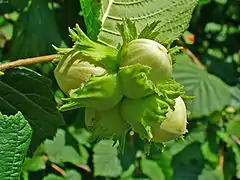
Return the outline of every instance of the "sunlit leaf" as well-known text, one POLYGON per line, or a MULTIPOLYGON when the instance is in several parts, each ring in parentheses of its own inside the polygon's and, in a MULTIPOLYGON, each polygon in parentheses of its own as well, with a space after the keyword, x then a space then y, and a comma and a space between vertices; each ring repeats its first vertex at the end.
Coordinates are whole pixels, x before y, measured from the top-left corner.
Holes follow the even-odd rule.
POLYGON ((177 61, 174 67, 174 76, 180 84, 184 85, 185 89, 187 95, 195 96, 195 99, 191 102, 187 103, 188 110, 191 112, 191 117, 200 117, 209 115, 216 111, 220 111, 226 106, 230 104, 230 92, 229 88, 221 79, 216 76, 212 75, 201 69, 191 62, 191 59, 187 55, 181 54, 176 57, 177 61))
POLYGON ((121 40, 120 34, 117 30, 116 24, 121 22, 122 18, 128 18, 136 23, 137 29, 139 33, 146 25, 151 23, 154 21, 160 21, 160 22, 157 28, 160 29, 160 32, 156 39, 160 42, 166 41, 180 36, 183 31, 187 29, 192 13, 194 8, 197 3, 197 0, 160 0, 143 0, 133 1, 129 0, 125 1, 105 0, 100 1, 90 0, 80 0, 82 7, 84 19, 86 23, 89 36, 111 46, 115 46, 116 47, 121 40))

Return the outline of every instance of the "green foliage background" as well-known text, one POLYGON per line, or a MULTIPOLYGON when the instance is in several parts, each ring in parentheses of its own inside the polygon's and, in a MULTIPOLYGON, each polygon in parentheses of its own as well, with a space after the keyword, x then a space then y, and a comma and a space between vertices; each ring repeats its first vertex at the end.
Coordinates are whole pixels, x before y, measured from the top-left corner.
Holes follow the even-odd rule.
MULTIPOLYGON (((136 134, 130 133, 127 138, 124 153, 119 153, 111 140, 106 140, 95 143, 90 141, 92 135, 85 129, 84 120, 84 113, 83 109, 60 113, 56 108, 63 94, 59 89, 53 75, 54 63, 45 63, 33 65, 26 68, 17 68, 5 71, 5 75, 0 77, 0 113, 7 115, 15 115, 19 110, 32 126, 32 139, 29 151, 22 170, 21 178, 25 180, 29 179, 60 180, 101 179, 140 180, 146 179, 157 180, 220 180, 224 179, 229 180, 240 179, 240 53, 240 0, 199 0, 195 9, 196 1, 192 0, 158 0, 142 3, 137 11, 133 11, 131 3, 124 6, 116 3, 115 11, 109 11, 110 15, 120 17, 125 16, 131 18, 138 16, 136 19, 139 32, 149 19, 161 21, 159 25, 161 32, 157 39, 162 44, 182 34, 184 35, 173 43, 185 47, 184 51, 175 56, 174 75, 177 81, 185 86, 186 94, 195 96, 195 100, 186 102, 190 112, 188 128, 189 132, 183 140, 171 141, 161 146, 152 147, 148 156, 144 152, 144 143, 136 134), (146 10, 153 12, 154 16, 144 16, 146 10), (158 6, 166 11, 158 11, 158 6), (190 18, 192 18, 188 29, 186 32, 190 18), (197 57, 201 64, 195 62, 197 57)), ((73 45, 66 29, 78 23, 81 27, 91 38, 115 47, 120 40, 119 36, 115 31, 116 20, 112 19, 108 20, 104 19, 104 13, 108 10, 105 5, 110 1, 102 0, 103 5, 99 7, 99 1, 95 0, 8 0, 0 0, 0 63, 55 53, 52 44, 62 47, 69 47, 73 45)), ((0 117, 0 140, 2 137, 5 117, 0 117)), ((0 152, 0 165, 4 156, 0 152)), ((25 148, 29 144, 24 144, 25 148)))

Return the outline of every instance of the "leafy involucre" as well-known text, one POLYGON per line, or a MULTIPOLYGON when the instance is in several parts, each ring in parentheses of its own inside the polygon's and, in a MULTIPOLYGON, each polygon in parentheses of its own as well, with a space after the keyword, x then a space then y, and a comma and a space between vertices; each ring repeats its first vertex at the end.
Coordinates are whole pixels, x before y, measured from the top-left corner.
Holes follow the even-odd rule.
POLYGON ((109 140, 102 140, 97 144, 95 145, 93 150, 94 152, 93 158, 94 168, 94 175, 97 176, 118 177, 122 172, 122 168, 119 160, 117 156, 117 148, 113 147, 113 141, 109 140))
POLYGON ((87 27, 88 33, 93 39, 97 39, 101 42, 116 47, 121 40, 120 34, 117 30, 117 23, 121 22, 122 18, 127 18, 135 22, 136 22, 137 30, 139 32, 148 24, 154 21, 159 21, 159 25, 156 27, 160 29, 160 32, 156 39, 158 42, 162 42, 178 37, 183 31, 187 29, 189 21, 190 21, 192 12, 194 8, 197 3, 197 0, 160 0, 140 0, 136 1, 128 0, 122 1, 124 0, 104 0, 100 1, 90 0, 80 0, 81 4, 83 8, 83 13, 87 27), (100 28, 100 33, 98 28, 98 27, 100 28))
POLYGON ((60 109, 64 111, 78 108, 83 107, 87 107, 94 108, 102 110, 110 109, 117 105, 122 98, 122 94, 119 81, 117 75, 118 74, 106 74, 102 76, 91 77, 87 82, 77 89, 72 89, 69 93, 70 98, 66 98, 67 103, 61 106, 60 109))
POLYGON ((198 68, 197 66, 193 64, 187 55, 182 54, 176 57, 177 61, 173 68, 173 74, 177 81, 182 84, 185 88, 186 94, 189 95, 195 96, 195 99, 191 103, 187 103, 188 109, 191 113, 191 117, 200 117, 209 115, 215 111, 219 111, 223 109, 227 105, 230 103, 230 93, 229 88, 222 80, 215 76, 210 74, 203 70, 198 68))
POLYGON ((10 116, 2 115, 0 112, 0 168, 0 179, 3 180, 13 180, 20 179, 20 177, 24 161, 31 139, 32 131, 31 127, 28 123, 28 122, 19 111, 15 116, 10 116))
POLYGON ((14 70, 8 70, 5 75, 0 77, 0 111, 5 114, 9 115, 14 114, 18 111, 21 111, 24 116, 29 122, 33 129, 33 133, 31 145, 32 149, 35 149, 42 141, 48 137, 50 138, 54 136, 58 126, 64 123, 63 117, 56 109, 56 104, 52 93, 50 88, 50 84, 49 80, 34 72, 26 69, 19 68, 14 70))
POLYGON ((92 133, 95 138, 100 138, 98 139, 105 138, 113 138, 120 139, 124 140, 127 132, 129 130, 129 126, 122 118, 119 111, 119 105, 117 105, 117 106, 111 109, 107 110, 99 110, 88 108, 85 109, 85 123, 88 128, 92 133))
POLYGON ((123 93, 126 97, 133 99, 137 99, 153 94, 157 91, 158 91, 153 82, 147 78, 147 76, 149 73, 151 69, 150 67, 139 64, 136 64, 128 66, 122 67, 121 66, 119 73, 118 72, 119 80, 120 80, 123 93))

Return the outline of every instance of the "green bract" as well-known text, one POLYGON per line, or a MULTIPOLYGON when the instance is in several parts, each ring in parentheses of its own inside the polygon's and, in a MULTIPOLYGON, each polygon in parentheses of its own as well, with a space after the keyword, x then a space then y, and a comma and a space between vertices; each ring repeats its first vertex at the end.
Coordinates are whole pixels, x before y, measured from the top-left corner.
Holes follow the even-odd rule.
POLYGON ((146 138, 151 140, 152 136, 150 128, 153 123, 162 121, 165 117, 167 112, 168 112, 168 104, 160 99, 157 95, 152 95, 150 96, 139 99, 134 100, 126 98, 123 101, 121 105, 121 114, 124 120, 130 124, 134 131, 138 133, 139 134, 141 138, 146 138))
POLYGON ((122 94, 120 84, 116 74, 105 74, 105 75, 97 77, 92 77, 87 81, 80 87, 76 89, 73 89, 69 91, 69 98, 65 98, 68 102, 61 107, 60 110, 69 110, 78 108, 83 107, 88 107, 100 109, 110 109, 117 105, 117 104, 122 98, 122 94))
POLYGON ((117 106, 113 108, 108 110, 98 110, 91 108, 86 108, 85 113, 85 123, 88 129, 92 132, 94 137, 99 138, 114 138, 118 139, 124 137, 125 137, 126 134, 130 127, 129 126, 122 118, 119 111, 119 106, 117 106))
POLYGON ((88 62, 89 57, 85 57, 79 52, 74 51, 70 51, 70 52, 66 54, 57 66, 55 70, 54 69, 54 74, 58 83, 59 87, 61 88, 64 93, 68 95, 70 90, 75 89, 79 87, 91 77, 94 76, 98 76, 104 74, 105 70, 104 68, 100 67, 96 67, 88 62))
POLYGON ((131 125, 135 132, 139 134, 141 138, 145 138, 157 142, 161 142, 168 141, 177 137, 185 133, 186 131, 187 120, 186 111, 185 105, 181 97, 176 98, 175 103, 174 110, 170 109, 169 105, 165 102, 159 96, 154 95, 136 100, 126 99, 125 98, 121 106, 121 112, 123 119, 131 125))
POLYGON ((187 131, 187 119, 186 108, 184 102, 181 97, 179 97, 175 99, 175 104, 174 111, 171 109, 170 108, 163 122, 155 122, 151 127, 153 137, 152 140, 156 142, 163 142, 171 140, 180 136, 181 135, 185 134, 187 131))
POLYGON ((136 99, 146 96, 150 94, 157 93, 155 85, 162 83, 171 77, 172 73, 172 62, 171 57, 168 53, 168 50, 163 46, 155 41, 147 39, 136 39, 125 45, 121 50, 119 54, 120 62, 120 78, 122 83, 123 91, 124 95, 129 98, 136 99), (130 82, 131 86, 128 85, 130 82))
POLYGON ((65 104, 60 107, 62 111, 74 109, 82 107, 87 107, 101 109, 109 109, 114 107, 122 98, 122 94, 118 79, 116 73, 118 68, 117 53, 117 49, 113 48, 94 42, 87 37, 81 30, 77 25, 75 31, 69 30, 72 38, 75 42, 74 47, 70 49, 57 49, 61 52, 66 53, 60 61, 55 70, 54 69, 54 74, 59 85, 62 90, 69 97, 64 99, 63 99, 65 104))

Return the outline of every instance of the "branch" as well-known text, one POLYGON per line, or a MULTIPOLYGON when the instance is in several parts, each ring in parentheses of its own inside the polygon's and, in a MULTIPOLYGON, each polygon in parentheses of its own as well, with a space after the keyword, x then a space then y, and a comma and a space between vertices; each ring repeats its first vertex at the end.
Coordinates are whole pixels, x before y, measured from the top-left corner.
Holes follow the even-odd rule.
POLYGON ((232 136, 232 140, 239 145, 240 145, 240 139, 235 136, 232 136))
POLYGON ((184 47, 184 45, 182 41, 178 40, 177 43, 184 48, 182 48, 182 52, 186 53, 192 60, 195 65, 196 63, 196 66, 202 69, 206 70, 205 66, 202 65, 202 64, 195 54, 189 49, 184 47))
POLYGON ((57 58, 61 56, 57 54, 52 54, 54 55, 49 55, 36 57, 32 58, 20 59, 15 61, 9 62, 2 64, 0 64, 0 71, 2 71, 12 68, 20 66, 25 66, 34 64, 39 63, 48 62, 52 61, 57 58))
POLYGON ((202 69, 206 69, 201 63, 197 57, 196 58, 195 54, 192 53, 189 49, 185 48, 183 48, 183 52, 184 52, 192 59, 193 63, 197 65, 197 67, 201 68, 202 69))
MULTIPOLYGON (((55 164, 53 163, 51 163, 51 167, 61 174, 62 175, 66 174, 65 173, 65 171, 61 168, 55 164)), ((44 158, 47 162, 49 159, 47 156, 44 155, 43 156, 43 160, 44 158)))

